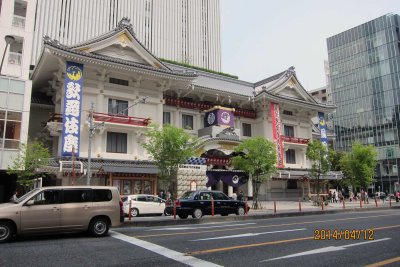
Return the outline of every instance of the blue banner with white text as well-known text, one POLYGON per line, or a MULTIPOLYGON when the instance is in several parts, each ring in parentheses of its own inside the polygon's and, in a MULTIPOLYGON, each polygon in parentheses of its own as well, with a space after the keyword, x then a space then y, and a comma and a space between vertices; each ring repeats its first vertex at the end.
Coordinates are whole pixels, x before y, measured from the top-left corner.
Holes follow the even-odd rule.
POLYGON ((321 136, 320 139, 322 143, 326 147, 328 147, 327 128, 326 125, 325 117, 323 112, 318 112, 319 123, 319 127, 321 136))
POLYGON ((70 62, 67 61, 66 66, 66 71, 64 87, 64 101, 63 116, 62 139, 62 156, 72 156, 73 153, 77 157, 79 157, 80 133, 80 123, 82 104, 82 96, 83 74, 83 65, 78 63, 70 62))

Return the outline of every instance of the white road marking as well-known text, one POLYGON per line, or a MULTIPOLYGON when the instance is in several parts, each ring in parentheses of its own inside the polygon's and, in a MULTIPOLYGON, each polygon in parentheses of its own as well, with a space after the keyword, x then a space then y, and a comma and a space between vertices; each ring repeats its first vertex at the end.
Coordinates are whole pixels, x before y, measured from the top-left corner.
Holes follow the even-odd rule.
POLYGON ((378 242, 389 240, 392 238, 384 238, 382 239, 375 240, 369 241, 356 243, 342 246, 331 246, 317 249, 303 252, 275 258, 261 261, 260 262, 272 261, 282 259, 297 257, 302 256, 317 254, 321 253, 332 252, 336 251, 345 250, 346 248, 361 245, 365 245, 373 243, 378 242))
POLYGON ((158 254, 176 261, 190 266, 201 267, 209 267, 207 266, 216 267, 220 267, 220 265, 215 264, 211 262, 199 259, 192 256, 187 256, 184 254, 155 244, 122 234, 112 231, 110 231, 111 238, 112 237, 129 243, 143 248, 158 254))
POLYGON ((237 224, 223 225, 212 226, 194 227, 170 227, 160 228, 148 230, 145 231, 168 231, 185 230, 189 230, 202 229, 215 228, 219 228, 231 226, 238 226, 249 225, 253 225, 257 223, 245 223, 241 224, 237 224))
POLYGON ((303 228, 299 229, 283 230, 266 232, 256 233, 250 233, 234 235, 225 236, 209 238, 199 239, 193 240, 189 240, 192 241, 199 241, 212 240, 223 239, 238 238, 255 236, 267 234, 281 233, 284 232, 302 231, 306 230, 306 228, 303 228))

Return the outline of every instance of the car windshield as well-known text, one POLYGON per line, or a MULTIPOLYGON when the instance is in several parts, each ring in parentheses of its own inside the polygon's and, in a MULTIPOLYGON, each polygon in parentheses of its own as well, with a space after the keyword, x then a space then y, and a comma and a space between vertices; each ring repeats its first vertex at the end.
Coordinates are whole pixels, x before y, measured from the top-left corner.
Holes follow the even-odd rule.
POLYGON ((26 199, 32 196, 37 193, 40 189, 41 188, 36 188, 28 192, 19 198, 14 201, 14 203, 20 203, 26 199))
POLYGON ((180 199, 192 199, 196 193, 196 191, 188 191, 184 193, 180 199))

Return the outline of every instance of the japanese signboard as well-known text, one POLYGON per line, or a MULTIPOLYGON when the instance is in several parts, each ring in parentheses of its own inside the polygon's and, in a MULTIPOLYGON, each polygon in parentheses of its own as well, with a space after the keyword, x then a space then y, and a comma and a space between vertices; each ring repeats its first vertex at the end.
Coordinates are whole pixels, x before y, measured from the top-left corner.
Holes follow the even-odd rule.
POLYGON ((326 124, 325 117, 323 112, 318 112, 319 123, 319 127, 321 136, 320 139, 323 145, 326 147, 328 146, 327 129, 326 124))
POLYGON ((282 128, 280 116, 280 109, 278 104, 271 102, 270 107, 271 114, 272 118, 273 137, 276 148, 277 164, 277 168, 284 168, 283 151, 283 146, 281 134, 282 130, 282 128))
POLYGON ((213 125, 230 127, 234 127, 234 109, 217 106, 210 110, 206 111, 204 122, 205 127, 213 126, 213 125))
POLYGON ((66 67, 66 71, 64 89, 63 127, 62 128, 62 156, 72 156, 72 153, 79 157, 80 133, 80 120, 82 105, 82 96, 83 74, 83 65, 76 63, 67 61, 66 67))

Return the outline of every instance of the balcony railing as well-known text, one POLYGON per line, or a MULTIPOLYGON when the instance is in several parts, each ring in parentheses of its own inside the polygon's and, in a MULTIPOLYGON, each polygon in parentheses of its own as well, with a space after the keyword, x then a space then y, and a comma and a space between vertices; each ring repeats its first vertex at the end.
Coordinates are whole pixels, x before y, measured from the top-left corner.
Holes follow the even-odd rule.
POLYGON ((14 14, 12 24, 14 27, 25 28, 25 22, 26 18, 21 16, 15 15, 14 14))
MULTIPOLYGON (((198 102, 192 100, 180 99, 172 97, 166 97, 165 100, 165 104, 171 106, 177 106, 179 107, 191 109, 206 110, 210 109, 214 107, 214 104, 202 102, 198 102)), ((243 109, 239 108, 235 108, 235 113, 234 111, 235 116, 245 117, 250 118, 256 118, 256 112, 252 110, 243 109)))
POLYGON ((148 126, 150 123, 151 119, 149 118, 144 118, 134 117, 122 115, 110 114, 94 112, 93 117, 95 121, 111 123, 115 123, 131 125, 140 126, 148 126))
MULTIPOLYGON (((118 115, 102 113, 94 112, 93 115, 94 120, 98 122, 116 123, 123 124, 139 126, 148 126, 150 123, 151 119, 149 118, 144 118, 134 117, 122 115, 118 115)), ((62 114, 54 113, 52 113, 49 118, 48 122, 62 122, 63 118, 62 114)))
POLYGON ((281 135, 282 141, 284 142, 300 144, 308 144, 310 139, 307 139, 294 137, 281 135))

